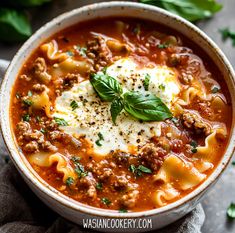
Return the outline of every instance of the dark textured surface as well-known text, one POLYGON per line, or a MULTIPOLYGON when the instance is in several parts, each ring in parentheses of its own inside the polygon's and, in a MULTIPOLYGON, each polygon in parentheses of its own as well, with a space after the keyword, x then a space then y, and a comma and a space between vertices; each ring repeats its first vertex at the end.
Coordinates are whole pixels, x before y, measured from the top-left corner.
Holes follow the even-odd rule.
MULTIPOLYGON (((230 222, 226 216, 226 210, 231 201, 235 202, 235 167, 229 166, 219 181, 209 193, 208 193, 203 202, 204 209, 206 214, 206 220, 203 229, 203 233, 235 233, 235 220, 230 222)), ((221 41, 221 37, 217 30, 220 28, 229 27, 235 31, 235 0, 221 0, 224 6, 223 10, 217 14, 213 19, 198 23, 198 26, 214 40, 224 52, 234 67, 235 67, 235 47, 233 48, 230 40, 225 43, 221 41)), ((103 1, 85 0, 57 0, 55 5, 51 4, 44 6, 39 10, 32 10, 34 11, 32 15, 33 25, 34 30, 38 28, 51 19, 59 14, 69 10, 83 5, 103 1)), ((15 45, 4 45, 0 44, 0 58, 7 59, 11 59, 21 44, 15 45)))

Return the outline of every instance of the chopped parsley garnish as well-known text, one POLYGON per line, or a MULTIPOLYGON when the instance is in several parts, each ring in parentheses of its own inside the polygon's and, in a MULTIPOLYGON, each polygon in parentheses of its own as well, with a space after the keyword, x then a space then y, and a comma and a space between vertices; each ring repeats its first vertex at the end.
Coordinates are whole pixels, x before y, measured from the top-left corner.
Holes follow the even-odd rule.
POLYGON ((169 44, 163 43, 165 44, 159 44, 157 47, 160 49, 164 49, 169 47, 169 44))
POLYGON ((129 167, 129 171, 132 171, 130 172, 135 173, 136 169, 135 165, 131 164, 129 167))
POLYGON ((121 208, 119 210, 120 213, 127 213, 128 212, 127 209, 121 208))
POLYGON ((151 78, 149 74, 146 74, 145 77, 143 84, 146 91, 148 91, 150 79, 151 78))
POLYGON ((30 106, 34 103, 32 101, 28 99, 25 99, 22 101, 25 106, 30 106))
POLYGON ((76 163, 75 167, 75 171, 77 174, 79 178, 80 178, 84 177, 88 175, 87 171, 85 171, 84 166, 79 163, 76 163))
POLYGON ((230 39, 232 40, 232 45, 235 46, 235 31, 232 31, 228 28, 223 28, 225 29, 220 29, 219 32, 221 33, 223 41, 227 41, 225 40, 230 39))
POLYGON ((165 85, 164 84, 160 84, 159 87, 160 90, 164 91, 165 89, 165 85))
POLYGON ((235 203, 231 203, 227 210, 227 216, 230 218, 235 219, 235 203))
POLYGON ((72 156, 71 159, 75 164, 80 162, 81 158, 76 156, 72 156))
POLYGON ((70 186, 70 185, 74 184, 74 179, 72 177, 68 177, 66 181, 66 185, 70 186))
POLYGON ((84 57, 86 57, 87 48, 85 47, 81 47, 78 45, 74 48, 76 48, 77 52, 79 52, 80 55, 84 57))
POLYGON ((102 182, 101 184, 100 182, 96 184, 96 189, 100 190, 104 189, 103 188, 102 182))
POLYGON ((72 109, 73 112, 77 107, 78 109, 78 105, 76 101, 74 99, 73 101, 71 101, 70 106, 72 109))
POLYGON ((22 120, 28 122, 30 121, 30 115, 28 114, 26 114, 22 116, 22 120))
POLYGON ((221 89, 219 87, 215 86, 213 86, 211 90, 211 91, 214 95, 216 93, 221 89))
POLYGON ((55 122, 60 126, 68 126, 68 123, 62 118, 60 118, 54 117, 55 122))
POLYGON ((137 176, 142 176, 142 172, 143 173, 151 174, 152 172, 152 170, 142 165, 139 165, 137 168, 135 165, 131 164, 129 167, 129 171, 130 171, 136 175, 137 176))
POLYGON ((41 133, 45 134, 46 133, 46 129, 42 128, 40 130, 41 133))
POLYGON ((191 147, 192 147, 191 152, 193 153, 197 153, 197 147, 198 145, 196 141, 192 140, 190 143, 191 147))
POLYGON ((110 205, 112 203, 108 198, 104 197, 101 199, 101 202, 106 205, 110 205))
POLYGON ((98 135, 99 139, 95 141, 96 145, 98 146, 102 146, 101 142, 99 142, 104 140, 104 137, 103 136, 99 131, 98 135))

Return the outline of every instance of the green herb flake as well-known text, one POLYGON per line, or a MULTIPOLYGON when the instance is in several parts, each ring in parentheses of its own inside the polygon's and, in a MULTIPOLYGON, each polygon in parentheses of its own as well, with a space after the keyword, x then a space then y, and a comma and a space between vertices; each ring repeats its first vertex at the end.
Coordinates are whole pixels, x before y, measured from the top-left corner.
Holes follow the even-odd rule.
POLYGON ((211 91, 214 95, 216 93, 221 89, 219 87, 215 86, 214 85, 211 89, 211 91))
POLYGON ((101 199, 101 202, 106 205, 110 205, 112 203, 108 198, 104 197, 101 199))
POLYGON ((30 106, 34 103, 32 101, 28 99, 25 99, 22 101, 25 106, 30 106))
POLYGON ((235 203, 231 203, 227 210, 227 216, 230 218, 235 219, 235 203))
POLYGON ((195 21, 211 17, 216 13, 222 9, 222 5, 220 4, 215 0, 140 0, 140 2, 157 6, 167 10, 173 13, 181 16, 190 21, 195 22, 195 21))
POLYGON ((165 44, 159 44, 156 46, 160 49, 165 49, 169 47, 169 44, 163 43, 165 44))
POLYGON ((232 161, 232 165, 235 166, 235 161, 232 161))
POLYGON ((54 117, 55 122, 60 126, 68 126, 68 123, 62 118, 60 118, 54 117))
POLYGON ((99 139, 95 141, 96 145, 100 147, 101 146, 102 146, 101 142, 99 142, 104 140, 104 137, 103 136, 99 131, 98 135, 99 139))
POLYGON ((137 172, 136 171, 136 169, 135 165, 131 164, 129 167, 129 171, 133 173, 137 172))
POLYGON ((100 182, 96 184, 96 189, 100 190, 104 189, 103 188, 102 182, 101 184, 100 182))
POLYGON ((71 159, 71 161, 75 163, 75 164, 80 162, 81 158, 77 156, 72 156, 71 159))
POLYGON ((193 153, 197 153, 197 149, 198 143, 196 141, 192 140, 190 143, 191 147, 192 147, 191 152, 193 153))
POLYGON ((46 133, 46 129, 42 128, 40 130, 41 133, 45 134, 46 133))
POLYGON ((230 39, 232 40, 232 44, 235 48, 235 31, 232 31, 228 28, 223 28, 225 29, 220 29, 219 32, 221 33, 223 41, 227 41, 225 40, 230 39))
POLYGON ((160 90, 165 91, 165 87, 166 88, 164 84, 160 84, 159 87, 160 90))
POLYGON ((66 185, 70 186, 70 185, 74 184, 74 179, 72 177, 68 177, 66 181, 66 185))
POLYGON ((138 170, 144 173, 146 173, 151 174, 152 172, 152 170, 142 165, 139 165, 137 168, 138 170))
POLYGON ((198 145, 199 144, 195 141, 193 139, 190 143, 190 145, 194 148, 196 148, 198 145))
POLYGON ((149 74, 146 74, 145 77, 143 84, 144 85, 144 89, 147 91, 148 91, 150 81, 150 77, 151 78, 149 74))
POLYGON ((78 45, 74 48, 76 48, 76 50, 81 56, 86 57, 87 49, 86 47, 82 47, 78 45))
POLYGON ((127 209, 121 208, 119 209, 119 213, 127 213, 129 211, 127 209))
POLYGON ((191 151, 193 153, 197 153, 197 148, 192 148, 191 151))
POLYGON ((30 121, 30 115, 28 114, 26 114, 22 116, 22 120, 28 122, 30 121))
POLYGON ((76 101, 74 100, 72 100, 70 104, 70 106, 72 109, 73 112, 77 107, 78 109, 78 105, 76 101))
POLYGON ((75 169, 74 169, 78 176, 80 178, 84 177, 88 175, 88 173, 89 172, 85 171, 84 166, 78 163, 76 163, 76 165, 75 169))

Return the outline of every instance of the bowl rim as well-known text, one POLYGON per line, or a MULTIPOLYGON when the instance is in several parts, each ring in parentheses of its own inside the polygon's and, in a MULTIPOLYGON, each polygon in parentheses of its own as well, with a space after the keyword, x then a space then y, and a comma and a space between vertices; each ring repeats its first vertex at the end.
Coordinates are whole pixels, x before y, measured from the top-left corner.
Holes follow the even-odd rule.
MULTIPOLYGON (((227 166, 235 151, 235 129, 233 124, 230 134, 231 136, 225 153, 215 170, 209 176, 206 180, 190 193, 178 200, 165 206, 150 210, 138 212, 119 213, 116 211, 111 211, 104 209, 92 207, 88 205, 85 205, 64 195, 58 195, 58 191, 55 192, 54 188, 46 183, 39 180, 29 169, 24 162, 19 163, 20 154, 20 150, 11 150, 11 145, 15 144, 14 137, 13 135, 7 135, 7 129, 11 127, 9 123, 6 127, 4 118, 7 112, 9 113, 9 105, 7 109, 4 113, 0 112, 1 128, 2 135, 10 155, 11 159, 24 178, 40 191, 58 203, 79 212, 99 217, 126 218, 132 218, 147 217, 168 212, 180 207, 194 199, 207 190, 219 177, 227 166), (10 141, 6 140, 10 137, 10 141)), ((235 74, 233 68, 224 54, 219 48, 207 35, 194 25, 181 17, 160 8, 153 6, 135 2, 113 1, 111 2, 104 2, 87 5, 62 14, 53 19, 44 25, 33 34, 23 45, 18 51, 12 60, 3 79, 1 84, 0 95, 1 100, 4 98, 3 93, 6 82, 11 73, 18 58, 21 54, 37 37, 41 36, 49 30, 51 30, 55 25, 61 23, 66 18, 70 18, 81 13, 94 9, 122 7, 140 9, 148 11, 153 11, 171 18, 172 21, 178 21, 183 24, 189 29, 193 30, 201 38, 207 41, 208 44, 219 57, 229 73, 234 86, 235 80, 235 74)), ((0 109, 3 109, 4 103, 0 100, 0 109)))

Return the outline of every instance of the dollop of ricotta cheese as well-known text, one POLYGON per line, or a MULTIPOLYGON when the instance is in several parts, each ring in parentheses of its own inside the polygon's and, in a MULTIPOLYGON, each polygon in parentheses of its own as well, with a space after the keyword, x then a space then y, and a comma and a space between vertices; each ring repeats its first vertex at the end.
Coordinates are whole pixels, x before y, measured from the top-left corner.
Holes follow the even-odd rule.
MULTIPOLYGON (((61 130, 73 136, 85 136, 88 141, 92 144, 95 153, 102 155, 106 155, 112 151, 119 150, 127 152, 132 148, 136 148, 145 144, 152 136, 161 136, 161 122, 141 122, 134 118, 124 111, 117 117, 116 126, 112 121, 110 111, 110 107, 111 103, 101 101, 94 90, 89 80, 87 80, 73 86, 70 90, 63 92, 61 96, 57 97, 55 104, 55 110, 53 116, 58 118, 62 118, 69 124, 66 126, 60 126, 61 130), (78 106, 74 110, 70 105, 72 101, 76 101, 78 106)), ((149 80, 148 91, 161 98, 164 103, 170 108, 173 101, 180 91, 180 86, 178 82, 176 72, 172 69, 166 66, 139 67, 137 63, 131 58, 124 58, 117 61, 107 68, 106 73, 119 81, 123 87, 124 91, 131 90, 146 93, 144 82, 147 74, 149 80)))

